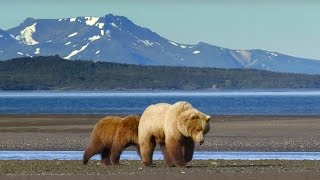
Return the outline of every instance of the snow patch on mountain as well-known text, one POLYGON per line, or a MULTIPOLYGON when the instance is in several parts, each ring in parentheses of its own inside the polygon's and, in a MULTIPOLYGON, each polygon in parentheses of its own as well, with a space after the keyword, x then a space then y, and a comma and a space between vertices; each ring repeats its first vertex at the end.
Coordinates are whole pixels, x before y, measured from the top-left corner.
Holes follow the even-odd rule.
POLYGON ((25 55, 21 52, 17 52, 17 54, 21 55, 25 55))
POLYGON ((232 54, 233 57, 239 62, 243 65, 246 66, 244 65, 251 63, 252 61, 251 55, 252 57, 252 55, 250 51, 244 50, 236 50, 235 52, 238 54, 232 54))
POLYGON ((96 25, 96 23, 99 19, 99 17, 85 17, 86 21, 86 23, 85 21, 86 25, 93 26, 95 23, 96 25))
POLYGON ((67 45, 71 44, 70 40, 69 42, 65 43, 65 45, 67 45))
POLYGON ((184 49, 185 48, 186 48, 188 47, 184 45, 180 45, 180 47, 184 49))
POLYGON ((113 23, 109 23, 110 25, 116 28, 119 28, 116 24, 112 22, 113 23))
POLYGON ((69 35, 68 36, 68 37, 72 37, 77 35, 79 33, 76 32, 74 33, 73 33, 69 35))
POLYGON ((278 54, 271 52, 265 52, 272 55, 273 56, 277 57, 278 55, 278 54))
POLYGON ((95 36, 93 36, 88 38, 88 40, 92 42, 93 41, 100 39, 102 37, 99 35, 95 36))
POLYGON ((200 52, 198 49, 197 51, 193 51, 193 54, 199 54, 200 52))
POLYGON ((98 26, 101 30, 104 26, 104 23, 97 23, 96 26, 98 26))
POLYGON ((64 59, 69 59, 73 56, 85 50, 89 44, 88 42, 86 45, 81 47, 79 50, 75 50, 71 52, 68 56, 64 57, 64 59))
POLYGON ((77 18, 70 18, 70 22, 75 22, 77 18))
MULTIPOLYGON (((106 30, 105 33, 108 37, 111 37, 111 31, 110 30, 106 30)), ((101 29, 101 31, 102 31, 102 30, 101 29)))
POLYGON ((181 44, 175 43, 177 42, 169 41, 169 43, 175 46, 179 47, 183 49, 188 47, 188 46, 181 44))
POLYGON ((40 48, 36 48, 36 52, 35 50, 34 54, 40 54, 40 48))
POLYGON ((150 40, 138 40, 138 42, 140 42, 144 44, 146 46, 151 46, 149 47, 153 46, 154 43, 149 41, 150 40))
POLYGON ((178 44, 172 41, 170 41, 168 42, 175 46, 178 46, 178 44))
POLYGON ((36 32, 36 24, 38 23, 34 23, 33 25, 27 27, 20 32, 20 36, 15 37, 15 39, 20 40, 20 39, 22 40, 24 44, 29 45, 34 45, 40 43, 36 41, 35 41, 32 36, 33 33, 36 32))
POLYGON ((95 54, 99 54, 100 52, 100 50, 98 50, 98 52, 97 50, 95 54))

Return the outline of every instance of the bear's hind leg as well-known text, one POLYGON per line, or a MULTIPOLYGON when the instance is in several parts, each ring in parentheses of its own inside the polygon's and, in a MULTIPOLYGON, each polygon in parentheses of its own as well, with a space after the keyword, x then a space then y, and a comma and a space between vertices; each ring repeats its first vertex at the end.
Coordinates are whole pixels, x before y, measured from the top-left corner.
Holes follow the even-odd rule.
POLYGON ((101 163, 105 165, 111 165, 110 160, 110 149, 108 148, 104 148, 104 149, 101 154, 101 163))
POLYGON ((90 144, 92 145, 89 145, 87 149, 85 151, 83 155, 83 164, 86 165, 91 157, 95 155, 96 154, 101 153, 102 149, 98 146, 99 147, 94 147, 94 145, 90 144))
POLYGON ((141 159, 141 155, 140 148, 139 144, 137 144, 133 145, 136 147, 137 153, 141 159))

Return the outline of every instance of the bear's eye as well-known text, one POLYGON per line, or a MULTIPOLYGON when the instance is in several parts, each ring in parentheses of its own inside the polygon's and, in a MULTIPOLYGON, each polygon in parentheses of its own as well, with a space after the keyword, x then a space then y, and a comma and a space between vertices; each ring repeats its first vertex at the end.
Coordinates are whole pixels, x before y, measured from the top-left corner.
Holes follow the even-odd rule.
POLYGON ((198 127, 197 132, 200 132, 202 130, 199 128, 198 127))
POLYGON ((195 120, 193 119, 198 119, 198 116, 197 115, 193 115, 192 114, 191 119, 195 120))

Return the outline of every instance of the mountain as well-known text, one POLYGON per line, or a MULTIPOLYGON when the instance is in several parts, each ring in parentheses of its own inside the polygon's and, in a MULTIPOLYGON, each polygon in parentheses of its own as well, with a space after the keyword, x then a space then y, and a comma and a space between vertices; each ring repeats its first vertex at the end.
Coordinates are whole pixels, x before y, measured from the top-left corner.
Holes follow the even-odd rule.
POLYGON ((28 18, 18 26, 8 30, 0 30, 0 60, 5 60, 18 57, 29 56, 39 56, 58 55, 65 59, 74 60, 79 59, 86 60, 110 62, 145 65, 185 66, 191 67, 243 68, 248 69, 259 69, 280 72, 305 73, 312 74, 320 74, 320 61, 294 57, 274 52, 259 50, 233 50, 215 46, 203 42, 193 45, 181 44, 167 39, 146 28, 141 27, 135 24, 126 17, 109 14, 104 17, 82 17, 58 19, 38 19, 28 18))

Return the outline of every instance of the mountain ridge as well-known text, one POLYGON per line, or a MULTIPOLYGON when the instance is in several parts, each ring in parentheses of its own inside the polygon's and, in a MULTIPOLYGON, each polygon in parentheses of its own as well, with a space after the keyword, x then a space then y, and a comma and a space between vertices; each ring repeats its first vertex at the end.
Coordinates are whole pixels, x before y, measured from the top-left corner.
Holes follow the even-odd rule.
POLYGON ((202 42, 192 45, 179 43, 165 38, 149 29, 137 25, 126 17, 109 14, 102 17, 90 17, 84 16, 71 18, 51 19, 40 19, 28 18, 22 22, 19 26, 6 30, 0 30, 0 60, 5 60, 18 57, 31 56, 45 56, 57 54, 65 59, 73 60, 78 59, 95 61, 110 62, 145 65, 158 65, 175 66, 198 67, 234 68, 251 69, 259 69, 280 72, 302 73, 313 74, 320 74, 320 61, 290 56, 279 53, 257 49, 247 50, 234 50, 217 46, 202 42))

